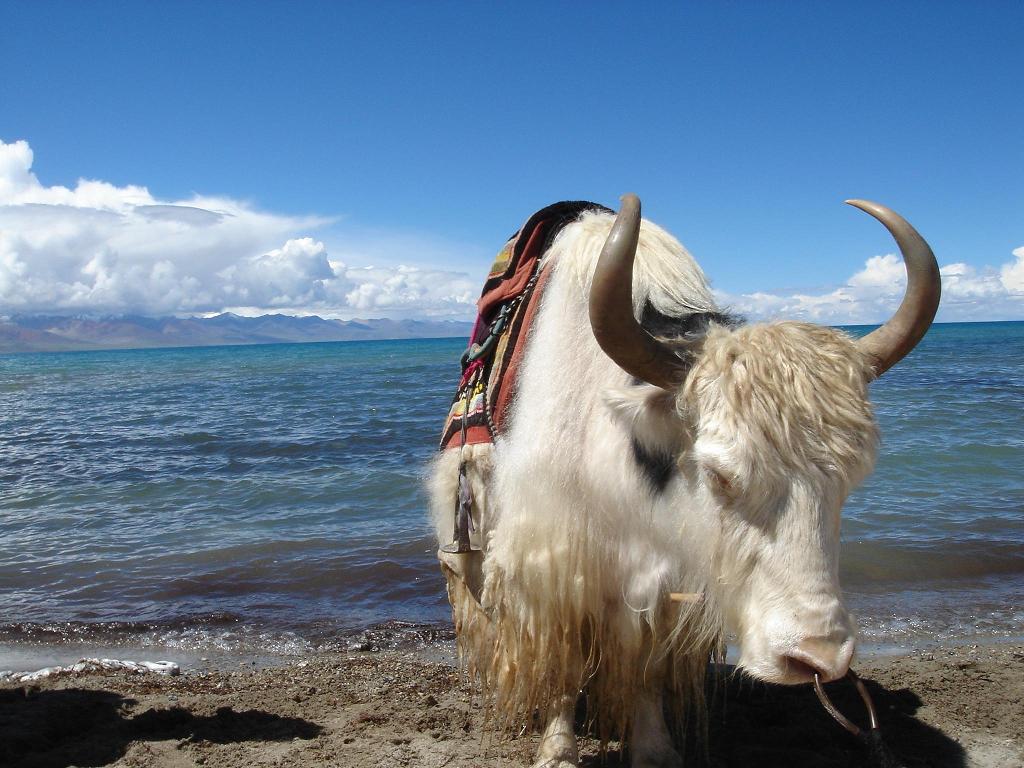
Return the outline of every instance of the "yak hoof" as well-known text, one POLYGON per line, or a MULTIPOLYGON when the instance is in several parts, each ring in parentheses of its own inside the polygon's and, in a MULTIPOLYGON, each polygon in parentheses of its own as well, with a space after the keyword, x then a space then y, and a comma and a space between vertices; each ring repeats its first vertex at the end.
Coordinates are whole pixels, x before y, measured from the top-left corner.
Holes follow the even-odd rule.
POLYGON ((575 736, 573 714, 576 701, 576 695, 565 695, 553 701, 548 720, 538 746, 537 757, 532 768, 578 768, 579 762, 578 746, 575 736))
POLYGON ((567 735, 564 731, 551 733, 552 729, 549 725, 549 731, 542 740, 537 756, 532 768, 578 768, 579 764, 578 747, 571 729, 567 735))
POLYGON ((560 757, 552 757, 550 758, 543 758, 534 763, 533 768, 579 768, 579 764, 577 760, 564 759, 560 757))

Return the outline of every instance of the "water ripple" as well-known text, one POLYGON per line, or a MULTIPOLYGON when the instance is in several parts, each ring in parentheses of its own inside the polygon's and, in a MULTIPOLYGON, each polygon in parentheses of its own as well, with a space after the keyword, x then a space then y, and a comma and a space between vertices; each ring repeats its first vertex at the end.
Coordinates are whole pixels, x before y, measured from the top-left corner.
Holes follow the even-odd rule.
MULTIPOLYGON (((447 622, 447 609, 426 519, 421 472, 434 451, 457 371, 463 341, 437 340, 0 356, 0 639, 64 632, 70 638, 108 630, 215 643, 313 642, 393 619, 420 628, 447 622)), ((871 387, 884 440, 876 474, 851 497, 844 514, 842 579, 872 639, 914 632, 1006 633, 1020 620, 1019 598, 1024 586, 1024 324, 937 325, 913 354, 871 387)))

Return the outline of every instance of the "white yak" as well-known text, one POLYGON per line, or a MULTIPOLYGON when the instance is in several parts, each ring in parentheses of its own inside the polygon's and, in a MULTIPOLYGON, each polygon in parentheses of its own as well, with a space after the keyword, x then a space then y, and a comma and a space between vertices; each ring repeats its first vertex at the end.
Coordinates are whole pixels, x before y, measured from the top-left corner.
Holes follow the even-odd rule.
POLYGON ((553 267, 529 335, 508 426, 493 444, 446 450, 431 467, 431 505, 440 543, 451 541, 460 459, 466 460, 483 557, 442 554, 463 662, 481 680, 500 723, 518 727, 543 718, 537 766, 565 768, 579 764, 573 710, 585 691, 589 716, 603 739, 616 735, 629 743, 633 766, 677 766, 681 761, 663 717, 663 695, 680 706, 701 707, 705 669, 730 633, 739 645, 738 667, 758 680, 789 684, 838 679, 847 672, 855 646, 855 625, 843 604, 837 568, 841 506, 872 468, 878 440, 867 385, 909 352, 931 325, 941 293, 937 265, 928 245, 904 219, 880 204, 849 200, 882 222, 894 235, 908 268, 908 288, 899 310, 885 325, 860 340, 833 328, 799 322, 731 323, 716 305, 702 271, 679 241, 641 217, 638 199, 627 195, 618 216, 590 210, 563 228, 542 258, 553 267), (699 599, 674 604, 670 593, 699 594, 699 599))

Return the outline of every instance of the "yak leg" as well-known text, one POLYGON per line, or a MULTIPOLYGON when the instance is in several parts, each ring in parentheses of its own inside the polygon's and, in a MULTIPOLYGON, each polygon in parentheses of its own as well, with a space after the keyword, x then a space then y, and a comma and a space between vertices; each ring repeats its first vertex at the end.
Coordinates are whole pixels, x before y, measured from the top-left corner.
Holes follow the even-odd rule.
POLYGON ((533 768, 577 768, 579 760, 577 743, 574 731, 574 720, 576 696, 566 695, 557 699, 550 707, 547 724, 541 737, 536 759, 533 768))
POLYGON ((679 768, 682 764, 682 758, 675 748, 664 719, 662 704, 662 694, 647 690, 638 698, 630 736, 631 768, 679 768))

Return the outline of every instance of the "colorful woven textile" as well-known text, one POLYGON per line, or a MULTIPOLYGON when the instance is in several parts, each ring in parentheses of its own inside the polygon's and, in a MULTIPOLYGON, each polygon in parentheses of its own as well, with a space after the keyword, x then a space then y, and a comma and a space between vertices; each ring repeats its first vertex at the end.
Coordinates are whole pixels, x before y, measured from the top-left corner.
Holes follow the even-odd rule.
POLYGON ((464 362, 462 374, 445 425, 440 444, 441 450, 466 445, 491 443, 502 430, 509 406, 515 394, 518 371, 529 330, 550 271, 550 264, 541 265, 542 257, 562 228, 588 210, 609 211, 602 206, 590 202, 572 201, 553 204, 535 213, 501 250, 492 266, 478 303, 478 316, 464 362), (482 350, 473 360, 473 351, 482 350))

